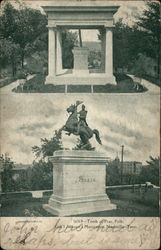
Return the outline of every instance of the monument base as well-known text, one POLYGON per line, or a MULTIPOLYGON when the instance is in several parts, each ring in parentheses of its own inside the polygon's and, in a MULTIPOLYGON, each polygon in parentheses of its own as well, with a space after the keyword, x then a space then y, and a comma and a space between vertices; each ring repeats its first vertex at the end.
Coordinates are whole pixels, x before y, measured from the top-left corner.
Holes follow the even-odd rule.
POLYGON ((106 167, 107 159, 103 154, 93 151, 61 150, 55 152, 53 157, 50 157, 50 159, 53 163, 53 181, 54 185, 53 189, 53 193, 49 200, 48 204, 44 204, 43 207, 45 210, 54 215, 61 216, 67 216, 81 214, 92 213, 109 210, 116 209, 116 205, 110 203, 110 201, 106 193, 105 184, 106 167))
POLYGON ((106 194, 101 196, 102 195, 94 197, 95 196, 90 197, 86 197, 74 199, 72 199, 69 201, 63 200, 65 201, 61 201, 55 197, 54 196, 50 198, 49 203, 50 204, 44 204, 43 207, 45 210, 54 215, 59 216, 68 216, 82 214, 93 213, 103 211, 111 210, 116 209, 116 205, 110 203, 110 201, 106 194))
POLYGON ((65 74, 54 76, 47 76, 46 79, 45 84, 62 85, 103 85, 110 84, 117 85, 117 83, 115 77, 104 73, 83 73, 83 71, 81 75, 80 70, 78 75, 74 71, 74 74, 65 74))
POLYGON ((73 69, 72 72, 73 77, 80 77, 81 78, 83 76, 88 76, 89 74, 89 70, 88 69, 86 70, 77 70, 73 69))

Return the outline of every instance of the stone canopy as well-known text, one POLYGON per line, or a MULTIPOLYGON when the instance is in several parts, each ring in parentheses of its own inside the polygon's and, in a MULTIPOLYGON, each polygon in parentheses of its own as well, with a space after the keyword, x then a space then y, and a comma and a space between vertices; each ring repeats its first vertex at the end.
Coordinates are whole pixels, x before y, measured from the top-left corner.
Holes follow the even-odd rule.
POLYGON ((46 5, 42 6, 47 15, 48 19, 49 38, 48 51, 48 75, 46 79, 46 83, 59 84, 63 84, 67 85, 72 84, 108 84, 106 83, 116 84, 115 78, 113 75, 113 52, 112 29, 114 26, 113 16, 117 11, 119 6, 111 6, 108 1, 53 1, 46 5), (100 29, 104 30, 103 35, 101 47, 101 57, 102 73, 89 73, 88 66, 86 62, 88 59, 88 52, 86 48, 82 48, 82 52, 80 52, 80 48, 73 50, 74 62, 74 67, 71 73, 67 74, 62 67, 62 47, 61 30, 62 28, 69 29, 100 29))
POLYGON ((116 12, 119 6, 107 6, 107 1, 103 3, 100 3, 100 1, 53 1, 50 6, 42 6, 44 10, 48 15, 48 26, 51 27, 63 27, 72 29, 76 28, 76 29, 80 28, 91 29, 98 29, 102 27, 102 26, 107 27, 114 27, 113 20, 113 16, 116 12))

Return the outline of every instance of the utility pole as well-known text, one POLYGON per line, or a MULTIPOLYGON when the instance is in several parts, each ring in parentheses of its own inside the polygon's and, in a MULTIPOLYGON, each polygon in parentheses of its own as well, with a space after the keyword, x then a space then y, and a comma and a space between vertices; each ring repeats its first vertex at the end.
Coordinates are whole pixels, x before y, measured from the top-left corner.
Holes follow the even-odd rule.
POLYGON ((121 145, 121 149, 122 147, 121 152, 121 185, 123 181, 123 163, 124 149, 124 145, 121 145))

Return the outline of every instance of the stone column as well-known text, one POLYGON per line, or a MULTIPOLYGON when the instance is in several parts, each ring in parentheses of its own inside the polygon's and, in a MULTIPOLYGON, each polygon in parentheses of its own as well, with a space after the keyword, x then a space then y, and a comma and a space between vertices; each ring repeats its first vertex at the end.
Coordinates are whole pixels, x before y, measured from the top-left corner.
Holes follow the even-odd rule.
POLYGON ((62 72, 62 37, 61 30, 59 29, 57 29, 56 40, 56 72, 57 74, 61 74, 62 72))
POLYGON ((46 83, 52 83, 53 78, 56 76, 56 44, 55 31, 55 27, 50 27, 49 25, 48 30, 48 75, 46 79, 46 83))
POLYGON ((104 29, 102 33, 101 49, 101 72, 104 73, 105 71, 105 58, 106 44, 106 34, 104 29))
POLYGON ((105 74, 106 72, 109 76, 113 76, 113 38, 112 29, 110 28, 106 28, 106 47, 105 58, 106 56, 105 61, 105 74))

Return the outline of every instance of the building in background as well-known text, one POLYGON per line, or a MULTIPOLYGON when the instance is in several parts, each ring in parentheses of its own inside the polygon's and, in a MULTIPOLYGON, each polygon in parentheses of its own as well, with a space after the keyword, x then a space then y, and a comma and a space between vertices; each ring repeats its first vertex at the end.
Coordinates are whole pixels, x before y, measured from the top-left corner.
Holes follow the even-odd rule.
MULTIPOLYGON (((23 178, 28 178, 29 171, 26 171, 32 166, 28 164, 14 164, 13 162, 13 166, 7 168, 7 172, 6 171, 5 168, 6 170, 6 165, 3 165, 7 163, 5 163, 3 158, 1 156, 0 161, 0 193, 5 192, 4 187, 4 175, 5 177, 6 173, 8 173, 10 172, 10 174, 7 178, 10 176, 12 180, 10 181, 14 183, 14 180, 15 182, 18 178, 25 179, 23 178)), ((5 156, 5 159, 7 159, 6 157, 8 156, 5 156)))
POLYGON ((117 164, 120 175, 122 175, 122 184, 131 184, 135 183, 135 180, 136 182, 138 176, 140 175, 142 168, 143 167, 142 162, 134 161, 123 161, 123 165, 119 158, 118 155, 115 159, 115 161, 117 164))
POLYGON ((133 161, 127 161, 123 162, 123 174, 126 174, 139 175, 141 172, 142 167, 142 163, 141 162, 133 161))

